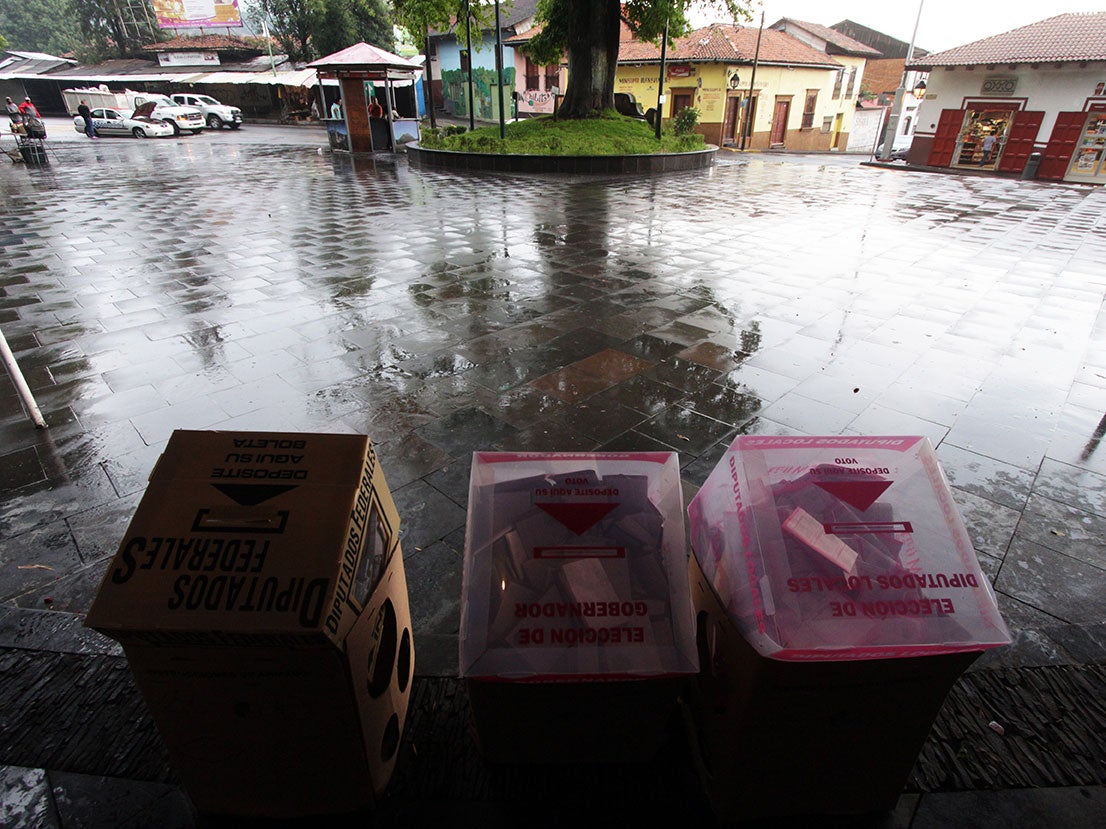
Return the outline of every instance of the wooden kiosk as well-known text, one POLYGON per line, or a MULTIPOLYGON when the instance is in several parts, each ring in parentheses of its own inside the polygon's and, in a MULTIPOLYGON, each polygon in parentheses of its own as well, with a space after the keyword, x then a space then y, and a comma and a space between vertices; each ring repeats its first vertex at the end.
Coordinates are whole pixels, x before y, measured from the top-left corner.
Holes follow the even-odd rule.
POLYGON ((398 81, 413 82, 423 68, 418 64, 365 42, 361 42, 308 64, 308 68, 314 68, 319 79, 338 79, 342 103, 342 117, 338 119, 327 118, 328 135, 332 149, 361 153, 396 150, 401 140, 418 140, 419 124, 416 112, 410 117, 397 116, 394 84, 398 81), (371 101, 368 92, 370 82, 377 92, 371 101), (383 84, 384 98, 380 99, 380 84, 383 84))

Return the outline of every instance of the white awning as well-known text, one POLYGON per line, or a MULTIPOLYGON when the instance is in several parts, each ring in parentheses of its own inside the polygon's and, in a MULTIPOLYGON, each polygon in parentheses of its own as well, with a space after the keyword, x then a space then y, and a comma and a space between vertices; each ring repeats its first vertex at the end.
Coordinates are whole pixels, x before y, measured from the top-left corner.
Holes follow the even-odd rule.
POLYGON ((216 72, 203 73, 191 76, 184 82, 191 83, 216 84, 240 84, 255 83, 258 76, 253 73, 220 71, 216 72))
POLYGON ((74 74, 58 75, 40 75, 28 76, 40 80, 49 80, 56 81, 62 84, 75 84, 93 82, 104 82, 125 83, 134 81, 147 82, 156 82, 177 81, 182 77, 179 73, 174 74, 136 74, 114 75, 78 75, 74 74))

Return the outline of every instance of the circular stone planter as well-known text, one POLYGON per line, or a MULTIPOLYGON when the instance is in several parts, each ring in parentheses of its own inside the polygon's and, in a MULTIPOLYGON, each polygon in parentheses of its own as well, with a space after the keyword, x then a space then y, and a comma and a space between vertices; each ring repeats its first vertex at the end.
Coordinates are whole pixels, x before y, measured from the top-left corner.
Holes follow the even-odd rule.
POLYGON ((570 156, 510 155, 451 151, 422 148, 416 142, 406 145, 409 164, 416 168, 521 173, 615 174, 622 173, 662 173, 706 169, 713 164, 718 147, 711 145, 702 150, 684 153, 663 153, 643 155, 605 156, 570 156))

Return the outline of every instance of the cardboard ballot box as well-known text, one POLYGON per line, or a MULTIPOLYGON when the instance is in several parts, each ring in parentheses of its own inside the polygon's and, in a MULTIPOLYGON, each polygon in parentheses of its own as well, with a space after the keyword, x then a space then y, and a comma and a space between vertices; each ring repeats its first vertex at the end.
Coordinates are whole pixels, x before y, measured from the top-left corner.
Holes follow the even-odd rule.
POLYGON ((396 510, 367 436, 176 431, 151 475, 150 482, 85 622, 120 642, 178 773, 198 809, 213 813, 265 816, 291 816, 353 811, 372 805, 391 777, 405 720, 413 669, 413 645, 396 510))
POLYGON ((688 508, 694 557, 690 565, 701 667, 695 709, 707 786, 719 816, 732 819, 788 813, 861 812, 892 809, 950 687, 981 650, 1010 643, 1009 637, 929 440, 919 437, 744 437, 737 437, 688 508))
POLYGON ((675 453, 595 454, 528 454, 475 452, 470 487, 461 617, 460 670, 465 678, 481 751, 490 762, 645 761, 658 751, 682 681, 697 671, 678 460, 675 453))

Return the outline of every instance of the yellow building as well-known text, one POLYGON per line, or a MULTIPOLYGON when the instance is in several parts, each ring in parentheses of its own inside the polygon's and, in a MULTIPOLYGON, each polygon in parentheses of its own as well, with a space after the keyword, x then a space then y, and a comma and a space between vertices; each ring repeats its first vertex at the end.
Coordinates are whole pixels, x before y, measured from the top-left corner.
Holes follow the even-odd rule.
MULTIPOLYGON (((875 51, 855 42, 849 54, 828 54, 785 32, 770 28, 763 30, 726 24, 712 24, 674 42, 667 51, 662 117, 667 120, 684 107, 693 106, 700 111, 699 130, 709 143, 755 149, 782 148, 794 150, 844 150, 847 144, 865 59, 860 50, 875 51)), ((657 108, 660 47, 630 39, 621 43, 614 91, 632 93, 644 109, 657 108)))

